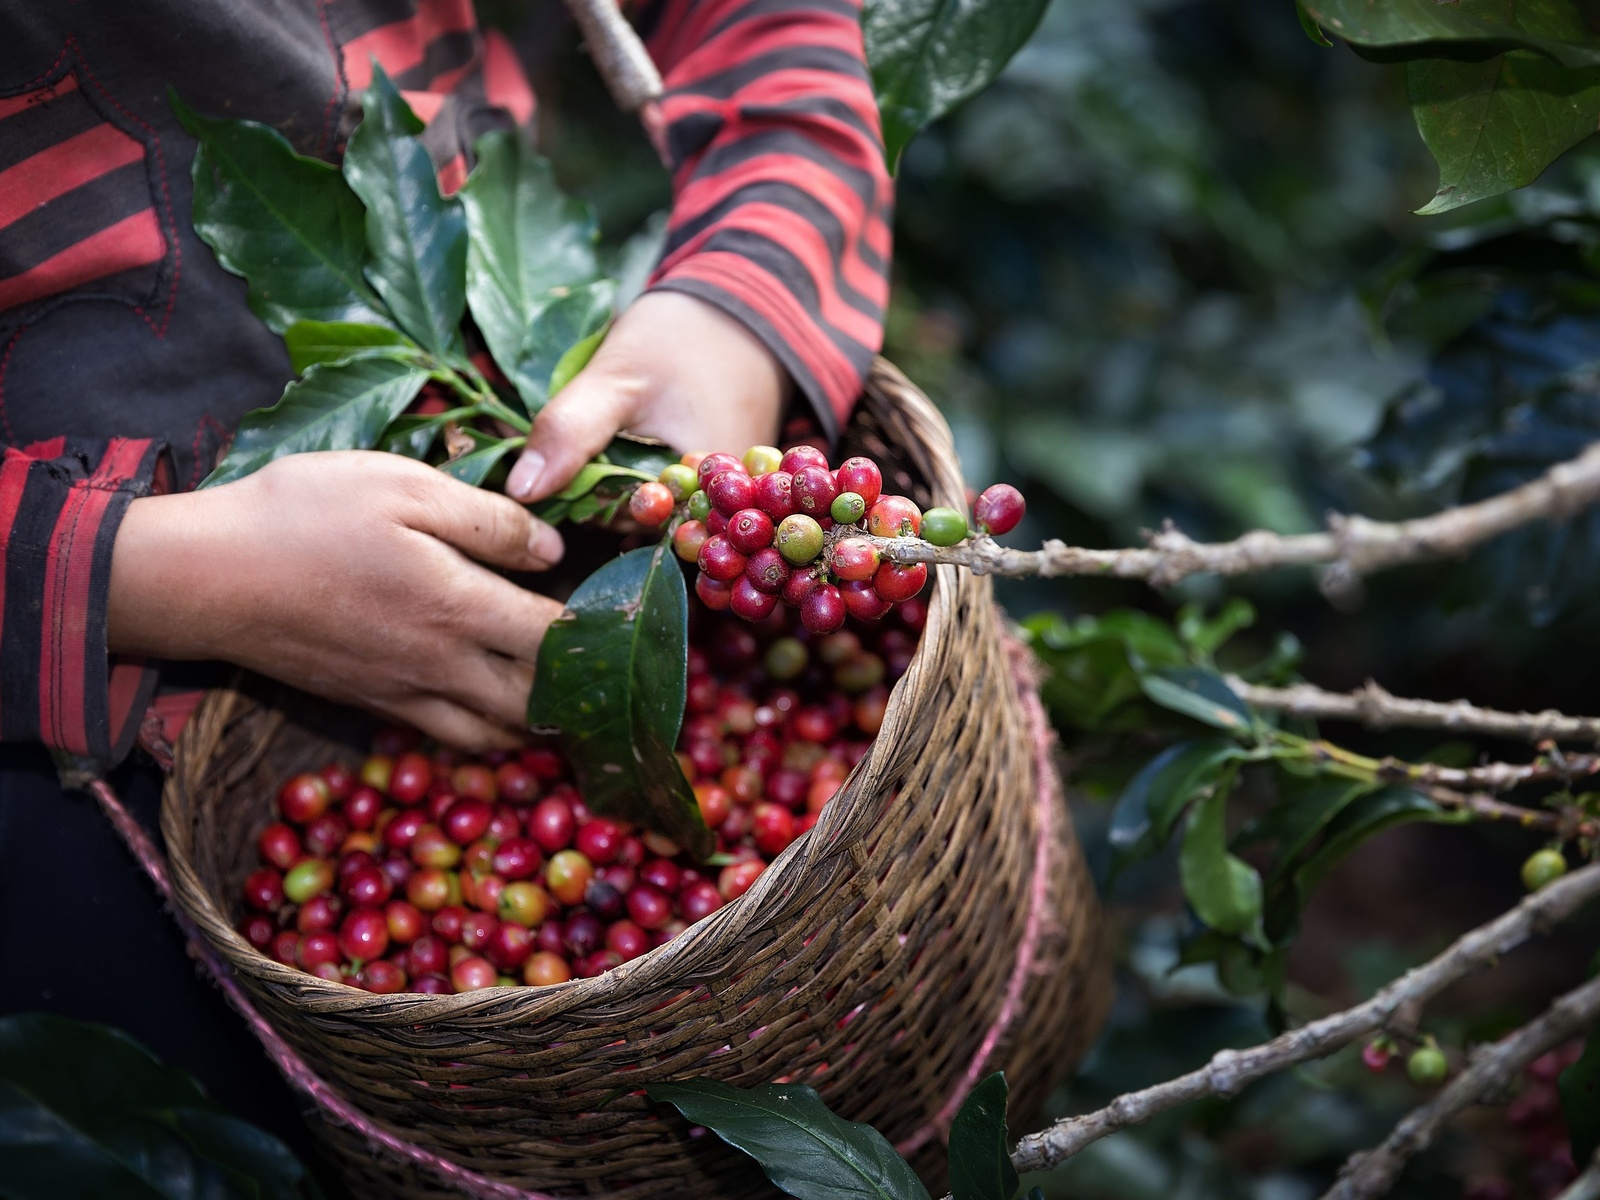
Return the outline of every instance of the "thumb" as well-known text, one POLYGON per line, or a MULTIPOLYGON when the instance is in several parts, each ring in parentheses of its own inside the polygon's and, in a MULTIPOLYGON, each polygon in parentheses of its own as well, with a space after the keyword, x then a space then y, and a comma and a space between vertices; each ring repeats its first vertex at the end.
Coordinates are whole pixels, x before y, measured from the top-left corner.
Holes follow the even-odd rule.
POLYGON ((509 474, 505 492, 516 500, 528 502, 544 498, 562 488, 632 420, 643 398, 640 385, 596 372, 592 367, 582 372, 536 415, 527 445, 509 474))
POLYGON ((470 486, 434 471, 440 487, 411 522, 412 527, 440 539, 474 560, 516 570, 545 570, 559 561, 565 549, 557 530, 508 497, 470 486))

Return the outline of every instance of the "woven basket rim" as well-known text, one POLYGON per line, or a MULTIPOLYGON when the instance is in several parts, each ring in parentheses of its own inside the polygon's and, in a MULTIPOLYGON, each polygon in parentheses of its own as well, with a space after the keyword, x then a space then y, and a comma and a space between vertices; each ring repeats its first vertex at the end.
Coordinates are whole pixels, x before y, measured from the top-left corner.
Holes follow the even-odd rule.
MULTIPOLYGON (((497 987, 446 996, 410 992, 376 995, 307 973, 262 954, 242 937, 191 868, 193 825, 180 814, 181 770, 175 770, 165 786, 160 822, 173 868, 174 893, 181 906, 238 971, 294 989, 298 999, 314 1001, 318 1014, 382 1026, 422 1025, 492 1014, 495 1024, 538 1022, 578 1007, 591 1008, 621 994, 652 989, 690 989, 714 976, 678 968, 703 947, 719 944, 752 913, 800 891, 812 850, 844 837, 856 842, 869 835, 875 823, 866 809, 876 803, 908 733, 911 699, 947 634, 946 623, 960 589, 989 586, 987 582, 946 564, 933 569, 927 620, 908 669, 891 690, 882 728, 811 830, 782 851, 743 896, 693 924, 670 941, 595 977, 539 987, 497 987)), ((936 503, 965 509, 965 490, 948 425, 931 402, 896 368, 880 356, 874 363, 863 400, 889 410, 936 503)), ((256 702, 237 681, 210 694, 202 704, 230 714, 236 704, 256 702)), ((180 763, 188 754, 201 752, 202 723, 198 710, 178 740, 174 755, 180 763)))

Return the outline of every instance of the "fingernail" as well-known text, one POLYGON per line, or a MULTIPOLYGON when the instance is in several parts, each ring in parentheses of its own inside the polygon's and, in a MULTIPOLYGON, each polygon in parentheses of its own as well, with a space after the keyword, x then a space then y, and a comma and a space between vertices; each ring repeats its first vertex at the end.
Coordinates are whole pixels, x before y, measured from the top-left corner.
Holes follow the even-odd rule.
POLYGON ((553 526, 537 521, 529 538, 529 550, 532 557, 551 567, 564 556, 564 542, 553 526))
POLYGON ((542 475, 546 464, 545 456, 535 450, 527 450, 520 457, 508 476, 506 490, 514 499, 525 500, 530 498, 542 475))

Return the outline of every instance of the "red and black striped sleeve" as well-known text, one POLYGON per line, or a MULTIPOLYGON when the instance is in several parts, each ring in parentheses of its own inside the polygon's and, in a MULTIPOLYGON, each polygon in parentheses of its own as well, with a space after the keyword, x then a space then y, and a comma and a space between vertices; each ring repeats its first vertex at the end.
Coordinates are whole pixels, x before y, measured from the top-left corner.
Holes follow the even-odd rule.
POLYGON ((0 741, 38 740, 56 748, 109 763, 118 761, 130 751, 155 683, 155 670, 138 660, 112 660, 107 650, 107 606, 114 538, 131 500, 152 492, 165 472, 163 444, 149 439, 55 439, 21 448, 6 446, 0 459, 0 741))
POLYGON ((892 186, 885 164, 878 113, 865 61, 859 0, 662 0, 647 41, 667 87, 660 108, 675 193, 666 246, 651 286, 694 294, 742 321, 783 362, 832 435, 847 417, 881 341, 888 288, 892 186))

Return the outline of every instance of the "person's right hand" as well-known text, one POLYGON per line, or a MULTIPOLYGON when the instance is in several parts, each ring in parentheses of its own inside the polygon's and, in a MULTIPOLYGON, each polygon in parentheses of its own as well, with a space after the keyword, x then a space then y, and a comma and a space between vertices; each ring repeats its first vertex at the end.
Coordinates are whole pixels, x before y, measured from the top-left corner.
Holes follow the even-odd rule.
POLYGON ((545 569, 561 558, 562 544, 556 532, 509 498, 465 485, 420 462, 381 452, 324 452, 290 455, 241 480, 203 491, 136 499, 131 503, 114 543, 107 638, 111 652, 166 659, 223 659, 339 702, 354 704, 410 724, 450 744, 473 751, 518 745, 540 640, 563 606, 495 575, 478 562, 524 571, 545 569))

